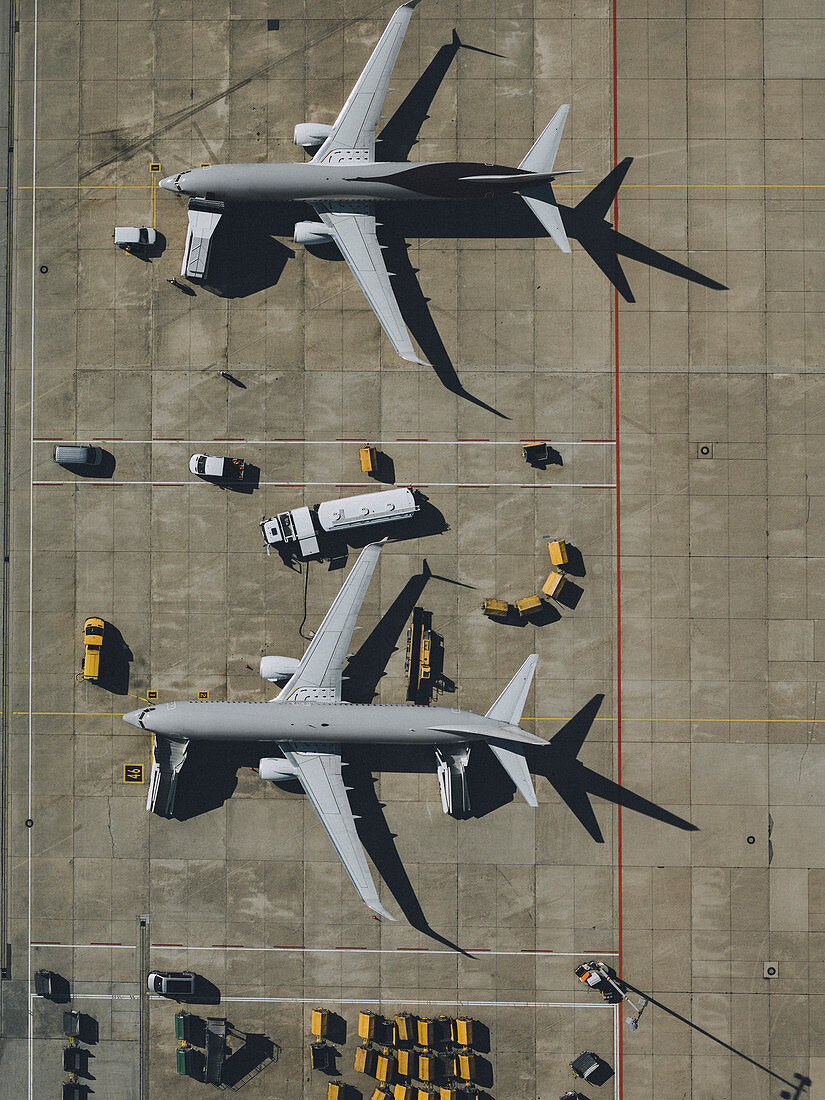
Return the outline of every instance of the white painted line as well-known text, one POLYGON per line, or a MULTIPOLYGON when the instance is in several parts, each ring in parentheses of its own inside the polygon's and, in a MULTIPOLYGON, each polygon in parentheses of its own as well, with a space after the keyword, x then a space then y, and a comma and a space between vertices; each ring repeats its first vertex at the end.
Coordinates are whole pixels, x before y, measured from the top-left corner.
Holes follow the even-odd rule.
MULTIPOLYGON (((217 437, 206 439, 161 438, 143 439, 134 439, 114 437, 90 437, 89 443, 120 443, 134 445, 154 445, 177 444, 190 446, 197 445, 210 445, 217 442, 261 446, 289 444, 306 445, 364 444, 364 440, 355 438, 343 439, 276 438, 264 439, 217 437)), ((425 439, 398 439, 371 440, 372 446, 395 445, 445 446, 491 446, 522 447, 533 440, 500 440, 478 439, 433 440, 425 439)), ((582 440, 547 441, 550 447, 615 446, 615 440, 582 440)), ((77 441, 46 437, 37 437, 36 442, 54 444, 73 443, 77 441)))
MULTIPOLYGON (((226 951, 316 954, 330 953, 350 955, 354 954, 455 955, 455 950, 411 947, 399 947, 394 948, 330 947, 268 946, 249 947, 240 945, 187 946, 174 944, 153 944, 149 946, 154 950, 168 950, 197 952, 226 951)), ((618 951, 605 951, 594 949, 576 952, 560 952, 549 949, 490 950, 483 948, 466 948, 467 953, 495 957, 508 956, 546 958, 561 957, 576 958, 618 956, 618 951)), ((32 941, 31 947, 48 948, 91 949, 89 948, 135 950, 138 945, 91 943, 64 943, 44 941, 32 941)))
MULTIPOLYGON (((609 1009, 615 1007, 605 1002, 579 1002, 467 1000, 459 997, 451 1000, 433 1000, 408 998, 381 998, 375 999, 353 998, 344 998, 324 995, 320 1000, 342 1005, 411 1005, 430 1007, 491 1007, 528 1008, 609 1009)), ((220 1003, 318 1004, 319 997, 266 997, 244 996, 222 996, 220 1003)), ((166 998, 157 997, 152 999, 162 1000, 166 998)))
MULTIPOLYGON (((543 484, 539 483, 477 483, 425 482, 417 483, 416 488, 442 487, 467 489, 472 488, 490 488, 551 489, 571 488, 614 489, 616 483, 572 483, 560 482, 543 484)), ((32 483, 36 486, 70 486, 74 488, 139 486, 201 488, 209 483, 168 481, 119 481, 43 480, 32 483)), ((281 487, 298 488, 320 486, 330 486, 340 488, 365 488, 364 484, 360 482, 320 481, 259 481, 256 487, 281 487)))
MULTIPOLYGON (((407 998, 381 998, 377 999, 345 998, 325 995, 312 997, 230 996, 221 996, 221 1003, 290 1004, 316 1004, 320 1002, 341 1005, 403 1005, 433 1007, 488 1007, 526 1008, 609 1009, 618 1007, 608 1003, 590 1002, 516 1001, 477 1001, 458 998, 451 1000, 434 1000, 407 998)), ((93 993, 73 992, 72 1000, 120 1000, 137 1001, 140 993, 93 993)), ((168 1003, 169 998, 150 994, 149 1000, 168 1003)), ((31 994, 29 999, 47 999, 37 994, 31 994)))

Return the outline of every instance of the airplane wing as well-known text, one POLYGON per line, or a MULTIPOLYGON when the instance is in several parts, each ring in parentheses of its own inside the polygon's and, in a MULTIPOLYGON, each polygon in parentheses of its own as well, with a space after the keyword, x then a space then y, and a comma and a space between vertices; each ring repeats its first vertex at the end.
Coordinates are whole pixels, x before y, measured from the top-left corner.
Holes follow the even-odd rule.
POLYGON ((296 777, 301 784, 362 900, 377 913, 390 920, 396 920, 381 904, 356 828, 341 772, 342 764, 340 750, 315 751, 313 746, 297 743, 282 746, 286 759, 296 768, 296 777))
POLYGON ((421 0, 410 0, 395 11, 324 143, 312 159, 312 163, 339 163, 351 160, 374 161, 376 129, 394 65, 413 11, 421 0))
POLYGON ((405 360, 426 365, 426 361, 417 356, 393 291, 376 231, 376 219, 372 214, 337 211, 332 205, 318 203, 313 205, 348 265, 396 351, 405 360))
POLYGON ((370 544, 363 549, 319 627, 293 675, 273 702, 323 701, 340 702, 343 667, 347 657, 347 652, 363 601, 382 548, 382 544, 370 544))

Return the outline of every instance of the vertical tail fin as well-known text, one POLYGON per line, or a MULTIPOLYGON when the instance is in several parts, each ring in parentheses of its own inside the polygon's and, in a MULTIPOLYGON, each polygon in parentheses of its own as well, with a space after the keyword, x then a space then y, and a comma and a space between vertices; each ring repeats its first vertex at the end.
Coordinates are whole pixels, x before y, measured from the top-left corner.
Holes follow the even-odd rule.
POLYGON ((538 654, 531 654, 524 663, 488 711, 485 717, 518 726, 538 660, 538 654))
MULTIPOLYGON (((570 108, 569 103, 560 107, 518 167, 532 172, 552 173, 565 122, 570 108)), ((552 186, 546 185, 531 194, 521 193, 521 196, 562 252, 570 253, 571 249, 560 212, 553 196, 552 186)))
POLYGON ((518 167, 523 170, 539 173, 549 173, 553 171, 554 164, 560 143, 565 122, 570 108, 570 104, 564 104, 557 111, 522 161, 518 167))

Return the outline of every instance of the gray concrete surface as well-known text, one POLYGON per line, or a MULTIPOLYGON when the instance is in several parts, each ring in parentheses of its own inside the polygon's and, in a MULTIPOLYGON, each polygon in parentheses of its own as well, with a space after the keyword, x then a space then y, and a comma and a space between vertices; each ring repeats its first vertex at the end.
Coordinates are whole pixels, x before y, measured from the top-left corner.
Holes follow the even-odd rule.
MULTIPOLYGON (((372 1094, 352 1068, 358 1007, 437 1014, 461 1007, 490 1028, 490 1097, 546 1100, 572 1087, 568 1062, 584 1048, 599 1051, 618 1072, 599 1092, 641 1099, 775 1097, 800 1072, 823 1095, 821 948, 825 854, 821 826, 822 494, 821 270, 822 23, 812 6, 777 12, 758 4, 617 5, 617 155, 637 157, 618 204, 621 231, 730 285, 719 294, 626 260, 637 303, 615 306, 612 288, 579 246, 566 258, 545 239, 412 239, 409 257, 465 391, 510 418, 499 417, 394 355, 344 265, 259 239, 242 257, 264 288, 234 298, 174 289, 186 227, 186 207, 153 187, 152 161, 166 174, 202 161, 298 159, 290 138, 295 121, 332 121, 394 5, 130 3, 22 3, 16 45, 12 404, 9 826, 6 883, 13 977, 0 985, 0 1072, 9 1097, 59 1094, 61 1008, 29 995, 32 971, 47 966, 71 980, 74 1006, 99 1021, 90 1085, 100 1096, 139 1096, 137 914, 148 913, 151 966, 194 969, 221 989, 222 1006, 197 1006, 277 1045, 244 1095, 321 1098, 327 1081, 308 1067, 309 1009, 323 1003, 347 1018, 344 1078, 372 1094), (421 486, 451 526, 444 534, 388 546, 363 609, 359 647, 428 561, 434 575, 418 596, 442 634, 455 701, 483 712, 529 651, 541 656, 526 715, 549 738, 598 692, 606 698, 580 755, 583 763, 700 827, 691 834, 596 797, 597 845, 544 778, 535 813, 515 797, 481 818, 458 823, 442 816, 432 767, 398 772, 382 753, 375 789, 390 834, 373 853, 396 924, 375 922, 356 897, 302 796, 263 786, 245 762, 201 761, 205 786, 239 766, 232 796, 182 822, 147 816, 144 787, 123 785, 123 764, 149 762, 149 745, 119 718, 152 688, 162 698, 266 699, 270 692, 246 666, 265 653, 301 654, 305 580, 262 551, 259 517, 361 484, 357 446, 368 439, 393 457, 397 483, 421 486), (566 536, 583 554, 580 603, 543 627, 495 625, 480 616, 481 598, 527 595, 548 573, 547 536, 566 536), (92 613, 113 623, 131 652, 127 695, 79 681, 82 621, 92 613), (593 955, 611 960, 632 985, 656 996, 633 1035, 574 979, 572 967, 593 955), (238 453, 261 468, 261 487, 251 497, 220 491, 188 476, 187 456, 200 448, 238 453), (51 463, 54 441, 99 439, 117 460, 111 481, 76 478, 51 463), (113 249, 114 224, 155 224, 168 243, 150 264, 113 249), (522 439, 552 439, 564 463, 534 474, 520 460, 522 439)), ((558 164, 585 170, 558 198, 571 206, 614 164, 611 7, 554 1, 473 5, 426 0, 411 22, 386 113, 390 114, 457 27, 463 42, 503 56, 459 50, 441 85, 412 156, 518 161, 561 101, 573 104, 558 164)), ((204 1086, 174 1074, 173 1004, 151 1000, 148 1096, 199 1096, 204 1086)), ((318 624, 343 575, 316 565, 309 572, 305 631, 318 624)), ((377 697, 402 703, 404 622, 377 697)), ((479 762, 476 792, 492 798, 504 787, 493 760, 479 762)))

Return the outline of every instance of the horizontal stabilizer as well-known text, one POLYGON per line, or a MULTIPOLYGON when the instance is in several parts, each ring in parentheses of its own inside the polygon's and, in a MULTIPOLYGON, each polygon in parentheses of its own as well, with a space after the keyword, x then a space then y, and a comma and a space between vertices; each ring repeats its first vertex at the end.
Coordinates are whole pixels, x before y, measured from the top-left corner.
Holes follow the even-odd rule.
POLYGON ((560 250, 565 253, 571 253, 571 248, 559 208, 552 199, 552 190, 547 187, 550 197, 547 201, 536 196, 522 193, 521 197, 530 208, 560 250))
POLYGON ((533 783, 525 757, 523 746, 502 745, 489 741, 489 746, 527 803, 534 808, 538 805, 533 783))
POLYGON ((531 654, 512 679, 486 714, 487 718, 511 724, 517 726, 520 720, 536 667, 538 658, 538 654, 531 654))

